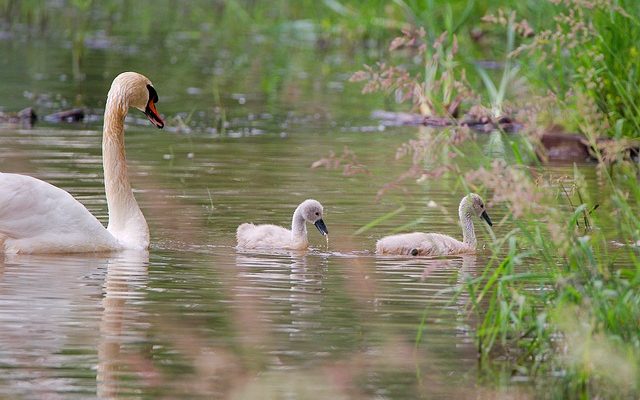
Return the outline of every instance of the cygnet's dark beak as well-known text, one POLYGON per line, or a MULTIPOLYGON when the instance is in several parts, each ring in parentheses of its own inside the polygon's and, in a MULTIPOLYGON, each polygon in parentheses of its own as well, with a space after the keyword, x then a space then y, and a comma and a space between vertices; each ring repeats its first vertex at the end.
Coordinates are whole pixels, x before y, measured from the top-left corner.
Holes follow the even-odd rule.
POLYGON ((149 92, 149 100, 147 104, 145 109, 145 113, 150 121, 157 127, 161 129, 164 127, 164 122, 159 115, 155 105, 158 101, 158 96, 156 91, 151 85, 147 85, 149 92))
POLYGON ((328 235, 328 230, 323 220, 322 219, 318 219, 314 224, 318 230, 319 230, 322 235, 328 235))
POLYGON ((492 222, 489 216, 486 211, 483 211, 481 215, 482 218, 487 222, 489 226, 492 226, 492 222))

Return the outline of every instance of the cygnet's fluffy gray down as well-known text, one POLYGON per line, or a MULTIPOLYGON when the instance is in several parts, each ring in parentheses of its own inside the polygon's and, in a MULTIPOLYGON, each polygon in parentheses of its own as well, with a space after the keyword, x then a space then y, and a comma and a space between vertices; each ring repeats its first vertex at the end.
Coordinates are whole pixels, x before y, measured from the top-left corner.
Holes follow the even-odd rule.
POLYGON ((418 232, 393 235, 385 237, 377 241, 376 246, 376 253, 381 254, 424 256, 433 256, 466 254, 475 252, 477 243, 472 218, 473 216, 482 217, 491 227, 492 223, 486 211, 484 203, 481 197, 474 192, 462 198, 459 207, 459 217, 463 232, 463 241, 459 241, 449 236, 437 233, 422 233, 418 232))
POLYGON ((475 248, 469 246, 449 236, 436 233, 427 233, 415 232, 410 233, 387 236, 377 241, 376 246, 376 253, 381 254, 410 255, 417 256, 466 254, 475 252, 475 248))
POLYGON ((323 235, 327 235, 328 231, 323 220, 323 207, 317 200, 309 199, 301 203, 293 213, 291 230, 271 224, 255 225, 251 223, 243 223, 237 229, 237 244, 239 248, 287 249, 292 249, 297 250, 306 249, 308 245, 306 222, 313 223, 323 235))
POLYGON ((237 229, 237 241, 239 247, 248 248, 291 248, 291 230, 279 226, 268 224, 256 225, 252 223, 242 223, 237 229))

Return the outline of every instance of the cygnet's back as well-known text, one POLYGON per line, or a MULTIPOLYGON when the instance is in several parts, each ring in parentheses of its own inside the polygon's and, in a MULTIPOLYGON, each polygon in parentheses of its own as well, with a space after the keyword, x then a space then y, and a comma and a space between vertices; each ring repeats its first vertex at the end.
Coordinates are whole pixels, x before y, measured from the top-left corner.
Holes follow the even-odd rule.
POLYGON ((249 248, 287 248, 291 243, 291 231, 282 227, 270 224, 256 225, 252 223, 242 223, 237 229, 237 243, 238 247, 249 248))
POLYGON ((436 233, 429 233, 413 232, 415 233, 398 234, 385 237, 377 241, 376 246, 376 253, 381 254, 409 255, 418 256, 422 256, 451 255, 473 253, 476 249, 447 235, 436 233))

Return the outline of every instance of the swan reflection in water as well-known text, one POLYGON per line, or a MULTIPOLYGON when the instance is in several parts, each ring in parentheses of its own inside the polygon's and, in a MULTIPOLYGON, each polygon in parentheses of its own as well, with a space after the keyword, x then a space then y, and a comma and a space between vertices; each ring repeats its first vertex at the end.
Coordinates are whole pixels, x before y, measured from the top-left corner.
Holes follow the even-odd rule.
POLYGON ((418 257, 419 258, 378 257, 376 270, 387 277, 386 281, 412 289, 416 301, 427 297, 445 306, 447 310, 455 309, 460 333, 469 334, 469 328, 474 322, 469 307, 469 293, 467 286, 471 280, 477 277, 479 264, 476 255, 470 254, 442 258, 418 257), (421 282, 420 287, 415 287, 414 282, 421 282))
POLYGON ((402 291, 388 291, 388 297, 378 299, 377 312, 390 314, 399 326, 407 323, 406 316, 397 310, 422 309, 423 321, 410 321, 409 331, 419 330, 421 339, 419 360, 421 360, 419 370, 423 384, 431 394, 451 394, 451 385, 455 385, 454 378, 443 375, 441 369, 434 367, 443 363, 452 363, 454 370, 465 370, 472 374, 477 368, 477 353, 473 333, 477 325, 477 319, 469 307, 468 281, 478 276, 478 269, 482 264, 482 260, 474 254, 442 258, 418 257, 377 256, 376 261, 376 269, 379 282, 384 282, 384 286, 394 286, 402 291), (446 343, 448 351, 444 355, 432 350, 442 347, 442 343, 446 343), (443 387, 442 382, 448 382, 443 387))
POLYGON ((85 393, 95 391, 100 398, 116 397, 119 392, 118 382, 122 380, 118 373, 120 349, 124 344, 140 341, 142 329, 134 329, 146 319, 141 317, 142 307, 136 306, 143 298, 147 283, 148 251, 127 251, 109 255, 84 254, 80 255, 6 255, 0 258, 0 344, 0 367, 2 371, 0 395, 49 398, 70 393, 85 393), (88 378, 87 371, 93 371, 98 380, 88 378), (3 364, 12 368, 2 368, 3 364))
POLYGON ((124 344, 140 339, 135 334, 141 330, 132 329, 132 325, 141 323, 140 318, 143 309, 135 305, 144 299, 148 278, 148 264, 149 256, 147 251, 126 251, 120 257, 107 260, 107 273, 104 286, 104 296, 102 300, 103 310, 99 330, 97 381, 97 394, 99 398, 114 398, 119 394, 119 382, 127 382, 119 378, 119 371, 122 364, 121 349, 124 344))
POLYGON ((321 327, 322 299, 324 280, 327 270, 327 259, 301 251, 282 252, 270 254, 259 254, 239 251, 236 255, 237 275, 237 283, 234 288, 236 299, 256 317, 246 321, 250 325, 238 330, 253 335, 260 335, 264 341, 271 331, 287 335, 289 339, 281 341, 288 347, 276 350, 272 353, 278 358, 277 363, 281 363, 284 357, 292 355, 298 351, 295 347, 291 347, 291 340, 307 341, 321 327), (256 320, 262 321, 260 325, 255 325, 256 320))

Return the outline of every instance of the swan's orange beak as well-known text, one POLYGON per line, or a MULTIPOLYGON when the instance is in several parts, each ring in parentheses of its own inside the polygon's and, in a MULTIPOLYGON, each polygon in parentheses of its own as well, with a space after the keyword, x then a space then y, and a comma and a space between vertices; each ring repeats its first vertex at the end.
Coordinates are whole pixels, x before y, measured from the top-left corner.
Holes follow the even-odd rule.
POLYGON ((157 127, 161 129, 164 127, 164 121, 159 115, 154 103, 153 99, 150 99, 146 106, 145 113, 150 121, 157 127))

